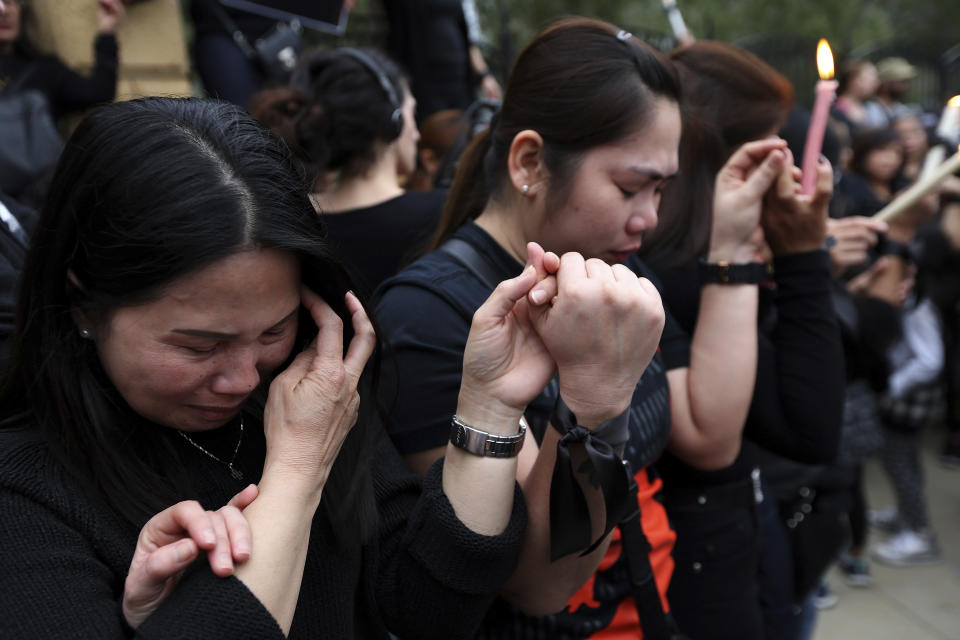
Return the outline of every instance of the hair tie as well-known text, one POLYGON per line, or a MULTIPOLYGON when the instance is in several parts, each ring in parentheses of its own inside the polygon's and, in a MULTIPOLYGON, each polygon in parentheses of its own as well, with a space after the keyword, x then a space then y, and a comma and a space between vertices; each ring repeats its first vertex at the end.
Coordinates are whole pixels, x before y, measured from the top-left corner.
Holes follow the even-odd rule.
POLYGON ((628 32, 624 30, 620 30, 616 35, 616 37, 619 41, 624 42, 628 41, 632 37, 632 33, 628 32))

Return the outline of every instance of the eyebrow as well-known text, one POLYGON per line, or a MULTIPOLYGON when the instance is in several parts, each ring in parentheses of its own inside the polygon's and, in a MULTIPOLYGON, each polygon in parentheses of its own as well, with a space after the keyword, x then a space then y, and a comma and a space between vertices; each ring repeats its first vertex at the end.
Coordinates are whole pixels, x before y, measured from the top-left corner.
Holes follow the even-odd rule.
MULTIPOLYGON (((234 334, 192 329, 173 329, 172 332, 178 334, 196 337, 220 340, 231 340, 237 338, 240 334, 234 334)), ((277 328, 291 319, 298 311, 299 306, 278 322, 273 325, 266 330, 267 331, 277 328)))
POLYGON ((654 180, 669 180, 674 178, 679 174, 678 170, 669 175, 662 174, 659 170, 647 167, 639 166, 630 166, 630 171, 644 175, 654 180))

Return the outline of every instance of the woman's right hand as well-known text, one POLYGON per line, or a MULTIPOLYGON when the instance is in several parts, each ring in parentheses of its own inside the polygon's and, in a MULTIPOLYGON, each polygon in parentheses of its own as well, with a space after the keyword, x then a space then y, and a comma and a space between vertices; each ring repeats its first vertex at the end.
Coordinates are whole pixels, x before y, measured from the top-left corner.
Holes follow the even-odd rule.
POLYGON ((530 321, 531 306, 548 303, 556 294, 556 278, 550 274, 559 267, 559 260, 554 253, 545 253, 537 243, 530 243, 527 248, 529 261, 520 275, 500 283, 485 302, 474 314, 464 353, 462 378, 457 411, 458 416, 469 424, 484 425, 485 430, 495 431, 502 428, 506 434, 516 433, 517 423, 525 408, 544 388, 557 370, 554 361, 530 321))
POLYGON ((708 261, 750 262, 754 260, 755 248, 750 240, 760 222, 764 195, 774 183, 787 161, 786 142, 778 137, 743 144, 731 157, 716 176, 713 206, 713 223, 708 261))
POLYGON ((264 414, 264 427, 267 444, 267 452, 263 476, 279 473, 287 485, 302 489, 318 497, 344 441, 357 419, 359 407, 358 381, 375 346, 376 336, 364 308, 351 291, 344 296, 351 315, 354 334, 345 357, 343 353, 343 324, 341 318, 316 294, 303 287, 302 303, 309 311, 318 329, 318 335, 271 384, 264 414))
POLYGON ((256 485, 249 485, 222 508, 216 511, 205 511, 197 501, 183 501, 168 508, 151 518, 141 530, 125 583, 122 604, 123 615, 130 627, 136 628, 154 612, 171 594, 184 570, 198 557, 200 550, 206 551, 212 571, 218 576, 227 577, 233 573, 235 563, 243 563, 250 558, 252 547, 250 528, 241 511, 256 499, 258 493, 256 485))
POLYGON ((885 233, 888 229, 887 223, 870 217, 860 216, 855 216, 839 219, 827 219, 827 235, 835 240, 828 248, 831 264, 831 269, 834 275, 838 276, 848 268, 863 264, 868 259, 868 251, 878 243, 879 234, 885 233))

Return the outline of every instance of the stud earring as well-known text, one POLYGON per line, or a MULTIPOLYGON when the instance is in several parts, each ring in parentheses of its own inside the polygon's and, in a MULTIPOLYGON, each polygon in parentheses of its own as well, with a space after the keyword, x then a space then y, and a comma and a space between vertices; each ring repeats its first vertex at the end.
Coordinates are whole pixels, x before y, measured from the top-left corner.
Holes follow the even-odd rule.
POLYGON ((90 339, 91 337, 91 333, 89 329, 87 328, 81 328, 79 331, 81 337, 85 339, 90 339))
POLYGON ((523 194, 528 194, 530 190, 530 185, 526 184, 522 185, 521 190, 523 194))

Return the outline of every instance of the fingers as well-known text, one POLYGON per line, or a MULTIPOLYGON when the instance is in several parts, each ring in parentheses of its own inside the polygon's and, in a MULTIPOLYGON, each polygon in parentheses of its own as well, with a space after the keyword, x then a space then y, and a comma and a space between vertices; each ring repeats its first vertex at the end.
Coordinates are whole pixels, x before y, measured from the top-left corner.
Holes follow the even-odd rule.
POLYGON ((249 559, 252 551, 252 537, 247 520, 237 508, 232 506, 226 506, 218 512, 222 517, 226 530, 229 543, 229 551, 233 560, 238 563, 243 563, 249 559))
POLYGON ((151 547, 158 547, 166 545, 183 537, 183 533, 187 532, 201 549, 210 549, 216 544, 216 534, 210 516, 197 501, 184 501, 174 505, 156 515, 148 521, 141 532, 140 541, 151 547))
POLYGON ((220 577, 225 577, 231 575, 233 571, 233 561, 230 540, 224 518, 220 512, 215 512, 211 514, 211 518, 216 535, 216 543, 213 549, 208 550, 208 561, 213 572, 220 577))
POLYGON ((351 314, 351 320, 354 331, 347 353, 344 359, 344 368, 351 380, 353 385, 355 385, 376 345, 376 335, 371 322, 358 298, 352 292, 348 292, 345 297, 347 307, 351 314))
POLYGON ((752 198, 759 199, 770 189, 779 176, 787 173, 783 171, 786 160, 786 155, 782 149, 775 149, 770 152, 757 169, 750 174, 745 183, 744 187, 746 191, 752 198))
POLYGON ((497 286, 488 298, 475 314, 475 319, 490 317, 501 319, 506 317, 517 302, 527 294, 537 281, 536 269, 531 265, 527 265, 518 277, 503 281, 497 286))
POLYGON ((538 278, 542 278, 546 277, 547 273, 543 263, 544 251, 538 243, 534 242, 529 242, 526 247, 527 255, 527 264, 532 265, 536 270, 538 278))
POLYGON ((244 509, 255 500, 258 495, 258 487, 254 484, 250 484, 240 492, 233 497, 227 504, 242 511, 244 509))
POLYGON ((164 546, 150 555, 144 567, 147 581, 134 583, 126 596, 135 599, 144 592, 151 592, 171 577, 187 568, 199 556, 199 549, 194 541, 188 537, 164 546))
POLYGON ((568 287, 575 287, 578 280, 584 280, 588 275, 584 258, 579 253, 571 252, 566 252, 560 259, 560 267, 557 273, 558 283, 559 290, 562 290, 568 287))
POLYGON ((552 300, 558 294, 558 282, 556 277, 551 275, 538 282, 531 290, 528 296, 531 304, 536 307, 543 305, 552 300))
POLYGON ((324 359, 343 358, 343 322, 333 309, 320 297, 305 287, 301 287, 301 300, 310 312, 312 317, 318 328, 318 332, 316 344, 317 358, 324 359))
POLYGON ((832 166, 826 158, 821 155, 816 166, 816 176, 815 189, 813 199, 813 206, 817 209, 822 208, 824 213, 826 213, 826 209, 833 192, 833 173, 832 166))
POLYGON ((752 168, 765 161, 774 150, 779 150, 782 155, 787 146, 785 140, 778 138, 769 138, 767 139, 750 142, 743 145, 729 158, 724 168, 740 170, 745 173, 752 168))

